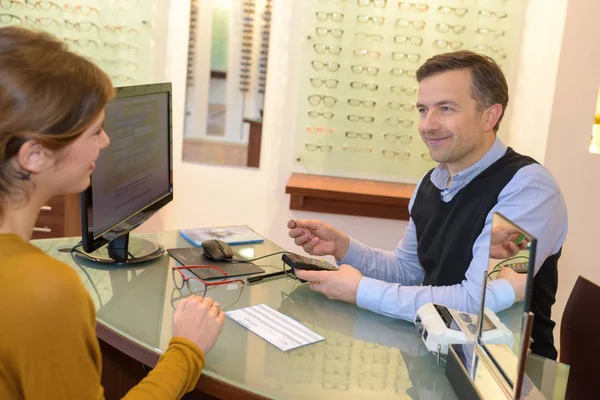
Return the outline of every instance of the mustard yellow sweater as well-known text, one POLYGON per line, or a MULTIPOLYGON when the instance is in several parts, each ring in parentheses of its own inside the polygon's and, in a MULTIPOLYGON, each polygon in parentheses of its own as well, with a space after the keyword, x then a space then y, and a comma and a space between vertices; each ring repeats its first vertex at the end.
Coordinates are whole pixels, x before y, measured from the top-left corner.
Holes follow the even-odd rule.
MULTIPOLYGON (((0 399, 100 399, 104 397, 101 381, 101 353, 95 333, 95 311, 93 303, 76 273, 71 267, 54 259, 16 235, 0 234, 0 399)), ((183 338, 173 338, 153 371, 126 395, 126 400, 145 399, 177 399, 194 388, 204 364, 204 353, 192 342, 183 338)))

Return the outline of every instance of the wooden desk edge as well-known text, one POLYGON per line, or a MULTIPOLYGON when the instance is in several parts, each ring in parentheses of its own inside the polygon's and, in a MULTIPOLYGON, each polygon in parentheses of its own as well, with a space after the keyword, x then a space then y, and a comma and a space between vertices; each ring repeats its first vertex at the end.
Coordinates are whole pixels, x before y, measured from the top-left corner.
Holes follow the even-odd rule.
MULTIPOLYGON (((160 355, 129 339, 114 331, 97 321, 96 326, 96 333, 98 338, 117 350, 141 363, 153 368, 156 366, 160 355)), ((207 394, 221 399, 238 398, 262 400, 267 398, 239 387, 204 374, 202 374, 196 385, 196 389, 207 394)))

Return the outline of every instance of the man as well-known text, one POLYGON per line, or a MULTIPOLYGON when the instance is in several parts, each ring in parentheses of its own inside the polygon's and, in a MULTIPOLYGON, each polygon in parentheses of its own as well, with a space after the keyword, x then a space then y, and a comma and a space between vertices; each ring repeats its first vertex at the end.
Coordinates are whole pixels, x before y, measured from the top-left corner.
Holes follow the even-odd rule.
MULTIPOLYGON (((392 317, 413 320, 418 308, 428 302, 440 303, 452 308, 475 313, 479 306, 483 273, 487 269, 490 243, 492 215, 498 211, 538 238, 532 310, 535 314, 532 352, 555 360, 557 354, 553 344, 552 331, 555 323, 549 318, 557 287, 557 263, 567 230, 566 206, 557 184, 548 171, 532 159, 518 154, 495 137, 508 102, 508 87, 502 71, 492 59, 466 50, 431 57, 417 71, 419 86, 417 106, 420 115, 419 132, 432 157, 439 165, 423 176, 409 203, 410 219, 404 235, 394 252, 370 248, 321 221, 296 221, 316 237, 311 239, 290 221, 290 236, 311 255, 333 255, 341 266, 336 272, 295 271, 298 277, 309 281, 312 290, 321 292, 330 298, 355 303, 360 307, 392 317)), ((489 282, 485 305, 496 312, 508 308, 516 301, 523 301, 525 277, 506 267, 493 282, 489 282)))

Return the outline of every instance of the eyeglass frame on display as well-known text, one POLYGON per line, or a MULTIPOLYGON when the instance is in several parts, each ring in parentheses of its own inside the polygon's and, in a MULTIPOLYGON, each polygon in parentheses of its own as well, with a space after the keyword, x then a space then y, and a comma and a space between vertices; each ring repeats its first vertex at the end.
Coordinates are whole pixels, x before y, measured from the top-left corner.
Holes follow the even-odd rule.
POLYGON ((415 63, 419 62, 421 58, 421 54, 415 53, 391 52, 392 60, 395 61, 406 61, 408 62, 415 63))
POLYGON ((382 155, 385 159, 389 159, 389 160, 393 159, 397 157, 400 161, 405 161, 411 158, 411 153, 408 151, 397 152, 393 150, 389 149, 382 149, 382 155), (389 157, 385 154, 391 154, 391 157, 389 157), (406 157, 404 158, 400 156, 402 155, 406 155, 406 157))
POLYGON ((379 87, 379 85, 374 83, 365 83, 357 81, 353 81, 349 84, 352 89, 354 89, 358 90, 363 89, 371 91, 377 91, 379 87), (356 84, 362 85, 360 87, 356 87, 356 84))
POLYGON ((390 109, 395 111, 400 110, 404 111, 405 112, 409 112, 415 109, 416 108, 415 104, 409 103, 402 103, 394 101, 388 101, 387 105, 390 109), (398 106, 396 107, 392 105, 394 104, 398 104, 398 106))
POLYGON ((375 76, 378 75, 380 69, 378 67, 363 65, 355 64, 350 66, 352 74, 361 74, 365 71, 367 75, 375 76), (373 74, 372 71, 376 71, 373 74))
POLYGON ((400 1, 397 5, 398 8, 407 10, 405 9, 413 10, 413 9, 418 12, 425 12, 429 9, 429 5, 422 3, 413 3, 404 1, 400 1))
POLYGON ((312 87, 317 88, 321 88, 324 84, 326 88, 333 89, 337 88, 339 84, 339 81, 335 79, 323 79, 318 77, 314 77, 309 79, 312 87), (329 85, 330 81, 334 83, 334 85, 329 85), (318 81, 320 81, 319 85, 314 83, 318 81))
POLYGON ((373 108, 377 105, 376 101, 368 100, 363 100, 352 98, 348 99, 347 98, 347 102, 350 106, 357 107, 362 106, 366 108, 373 108))
POLYGON ((311 105, 316 106, 322 103, 323 103, 323 105, 330 108, 334 107, 337 103, 338 99, 332 96, 315 94, 311 94, 307 99, 311 105), (312 100, 311 102, 311 98, 319 98, 319 101, 315 103, 314 104, 312 100), (326 101, 329 99, 330 99, 334 102, 330 105, 328 105, 326 101))
POLYGON ((391 133, 387 132, 389 133, 384 133, 383 136, 384 140, 388 143, 394 143, 399 142, 402 144, 409 144, 411 143, 413 138, 411 135, 403 134, 397 134, 391 133), (405 141, 404 138, 409 138, 405 141), (388 139, 390 138, 391 140, 388 139))
POLYGON ((329 62, 325 62, 318 60, 314 60, 310 62, 312 67, 315 71, 320 71, 324 69, 326 67, 327 71, 330 72, 336 72, 340 69, 341 65, 339 63, 333 62, 327 61, 329 62), (318 63, 322 64, 323 65, 319 68, 316 67, 317 63, 318 63), (331 69, 330 66, 334 66, 335 69, 331 69))
POLYGON ((394 43, 402 45, 409 44, 413 45, 414 46, 421 46, 423 43, 423 37, 413 36, 395 35, 394 38, 394 43), (403 39, 403 41, 399 42, 398 39, 399 38, 403 39))
POLYGON ((394 22, 394 27, 397 27, 403 29, 408 28, 412 26, 412 30, 413 29, 417 31, 420 31, 424 29, 426 25, 426 21, 422 20, 411 20, 404 18, 399 18, 394 22), (401 21, 405 21, 409 23, 406 24, 401 24, 401 21), (418 26, 415 26, 415 23, 419 23, 418 26))
POLYGON ((363 116, 356 114, 348 114, 347 116, 347 120, 353 122, 373 123, 374 123, 375 119, 375 117, 371 116, 363 116))
POLYGON ((371 132, 360 132, 348 131, 346 130, 344 135, 346 138, 353 139, 357 139, 359 138, 365 140, 371 140, 373 137, 375 135, 371 132))
POLYGON ((306 150, 310 151, 312 151, 310 152, 319 150, 322 152, 332 152, 333 148, 333 145, 318 145, 309 143, 305 143, 305 146, 306 150), (311 148, 309 148, 309 146, 314 146, 311 148))

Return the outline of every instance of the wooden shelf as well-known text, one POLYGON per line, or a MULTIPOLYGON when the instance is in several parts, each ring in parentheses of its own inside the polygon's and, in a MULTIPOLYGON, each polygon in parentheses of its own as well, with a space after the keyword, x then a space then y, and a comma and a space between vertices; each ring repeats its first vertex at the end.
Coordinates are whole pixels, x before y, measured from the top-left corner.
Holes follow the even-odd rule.
POLYGON ((293 173, 287 183, 285 192, 290 194, 290 209, 308 211, 392 219, 409 220, 408 203, 415 189, 415 184, 405 184, 323 176, 293 173))

